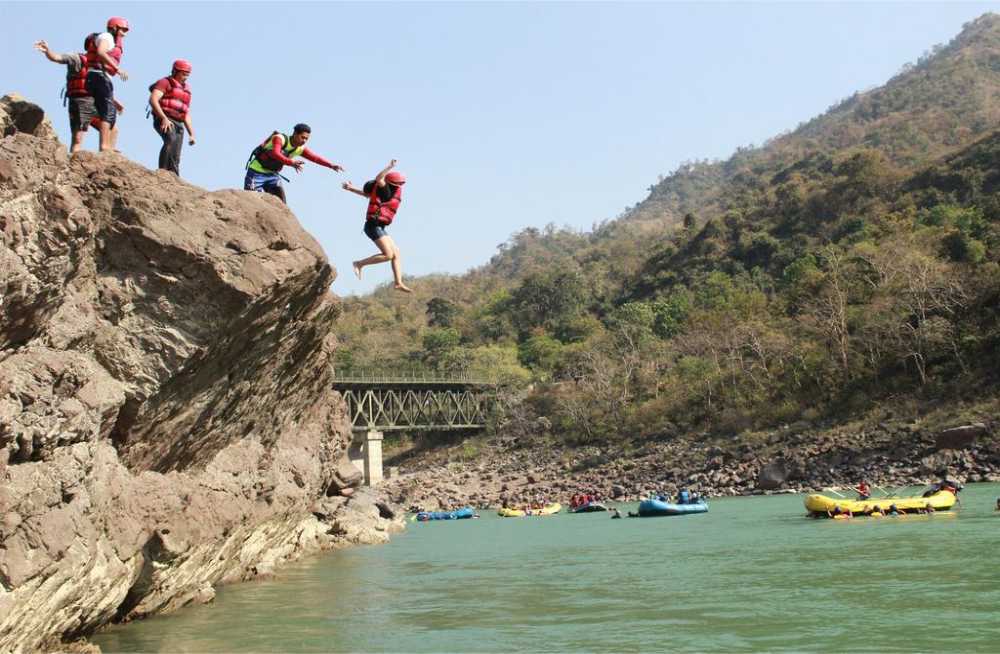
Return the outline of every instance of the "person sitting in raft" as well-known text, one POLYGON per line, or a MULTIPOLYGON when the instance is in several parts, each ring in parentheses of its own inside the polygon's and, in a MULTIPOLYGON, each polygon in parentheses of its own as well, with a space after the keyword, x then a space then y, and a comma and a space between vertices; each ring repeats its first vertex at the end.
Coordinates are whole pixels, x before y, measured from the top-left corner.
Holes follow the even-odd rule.
POLYGON ((353 262, 353 270, 360 280, 364 266, 388 262, 391 264, 394 280, 394 289, 408 293, 413 291, 403 283, 400 253, 392 238, 387 234, 386 229, 393 220, 402 200, 402 190, 406 180, 404 173, 391 170, 396 166, 397 160, 393 158, 387 166, 376 175, 375 179, 365 183, 361 189, 356 188, 349 180, 342 185, 343 189, 369 199, 366 214, 366 220, 363 230, 366 236, 374 242, 380 253, 353 262))
POLYGON ((902 512, 898 509, 897 505, 893 503, 889 506, 888 515, 895 516, 902 515, 902 512))
POLYGON ((690 492, 686 489, 681 489, 678 494, 678 504, 688 504, 690 500, 690 492))
POLYGON ((923 497, 928 497, 940 491, 948 491, 957 496, 959 491, 961 491, 963 487, 957 482, 948 479, 946 475, 942 474, 941 480, 935 484, 933 484, 931 488, 923 493, 923 497))
POLYGON ((924 513, 929 515, 935 513, 935 509, 933 507, 930 503, 926 503, 924 509, 924 513))
POLYGON ((871 495, 870 487, 866 480, 862 480, 857 486, 855 490, 857 491, 858 495, 858 500, 862 501, 870 499, 871 495))
POLYGON ((828 511, 829 517, 834 518, 838 516, 843 515, 848 518, 853 518, 853 513, 848 509, 841 509, 840 505, 835 505, 832 511, 828 511))
POLYGON ((886 515, 885 511, 882 509, 880 505, 876 505, 871 508, 869 515, 873 516, 877 515, 882 516, 886 515))

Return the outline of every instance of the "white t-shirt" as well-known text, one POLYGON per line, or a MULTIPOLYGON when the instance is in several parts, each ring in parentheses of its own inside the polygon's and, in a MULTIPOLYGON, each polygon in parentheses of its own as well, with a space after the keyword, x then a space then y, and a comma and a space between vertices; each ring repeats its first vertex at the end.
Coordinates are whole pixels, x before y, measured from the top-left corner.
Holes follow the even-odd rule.
POLYGON ((107 43, 107 50, 113 49, 115 45, 115 39, 109 32, 105 32, 98 35, 95 42, 95 47, 100 50, 102 43, 107 43))

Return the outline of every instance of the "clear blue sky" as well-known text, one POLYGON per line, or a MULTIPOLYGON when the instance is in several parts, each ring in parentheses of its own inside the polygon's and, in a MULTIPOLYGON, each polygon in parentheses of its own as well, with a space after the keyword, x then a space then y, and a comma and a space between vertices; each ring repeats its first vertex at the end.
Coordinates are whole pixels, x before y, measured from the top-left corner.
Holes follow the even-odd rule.
POLYGON ((390 232, 402 250, 405 273, 462 272, 487 261, 499 244, 521 228, 551 223, 587 229, 645 198, 649 186, 684 160, 728 157, 737 146, 761 142, 821 112, 853 92, 882 83, 935 44, 949 41, 967 21, 1000 7, 1000 3, 350 3, 0 3, 6 34, 0 41, 3 65, 1 92, 16 91, 45 106, 62 138, 68 140, 68 121, 59 99, 63 70, 32 49, 33 40, 44 38, 58 51, 78 50, 86 33, 100 29, 109 15, 125 15, 132 23, 123 64, 131 80, 114 83, 128 110, 121 120, 120 150, 153 168, 161 144, 144 115, 148 85, 167 72, 175 57, 192 60, 193 114, 199 144, 184 149, 182 175, 208 189, 241 186, 247 153, 273 129, 287 129, 300 120, 314 127, 310 148, 349 168, 345 177, 311 164, 286 187, 291 207, 340 271, 332 290, 340 295, 367 291, 391 278, 387 265, 366 269, 366 280, 355 280, 349 262, 375 251, 362 232, 364 201, 338 188, 345 178, 361 184, 394 156, 410 180, 401 210, 390 232))

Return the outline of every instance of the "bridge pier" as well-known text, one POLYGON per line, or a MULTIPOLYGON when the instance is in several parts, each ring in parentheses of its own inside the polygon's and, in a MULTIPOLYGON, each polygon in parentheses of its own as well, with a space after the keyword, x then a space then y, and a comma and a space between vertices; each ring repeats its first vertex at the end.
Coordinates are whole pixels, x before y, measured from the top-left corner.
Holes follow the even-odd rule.
POLYGON ((369 486, 374 486, 383 480, 383 466, 382 447, 383 435, 382 431, 370 430, 366 434, 365 452, 364 461, 364 471, 365 483, 369 486))
POLYGON ((383 432, 376 430, 369 430, 365 432, 355 432, 355 438, 350 447, 348 453, 351 463, 363 473, 365 486, 375 486, 384 479, 382 450, 383 432))

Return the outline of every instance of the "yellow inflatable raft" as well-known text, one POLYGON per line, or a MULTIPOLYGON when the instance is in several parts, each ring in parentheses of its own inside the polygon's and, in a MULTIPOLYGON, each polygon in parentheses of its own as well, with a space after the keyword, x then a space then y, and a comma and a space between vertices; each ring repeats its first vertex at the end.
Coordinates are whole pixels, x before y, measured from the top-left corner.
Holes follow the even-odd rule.
POLYGON ((538 509, 524 511, 520 509, 508 508, 502 508, 498 510, 499 517, 514 517, 537 516, 553 515, 558 513, 561 509, 561 504, 557 502, 538 509))
POLYGON ((956 501, 956 497, 951 491, 941 490, 927 497, 881 498, 871 498, 867 500, 855 500, 840 498, 833 498, 817 494, 808 495, 804 501, 806 509, 813 514, 826 514, 833 511, 837 507, 843 512, 849 511, 857 515, 870 513, 874 508, 879 507, 886 512, 894 504, 898 511, 915 513, 924 509, 928 503, 936 511, 946 511, 952 508, 956 501))

